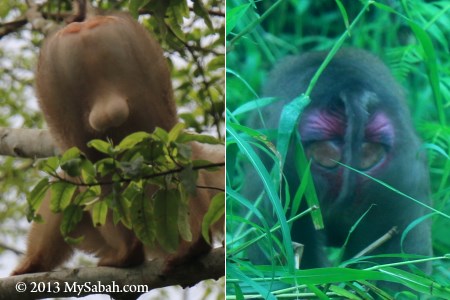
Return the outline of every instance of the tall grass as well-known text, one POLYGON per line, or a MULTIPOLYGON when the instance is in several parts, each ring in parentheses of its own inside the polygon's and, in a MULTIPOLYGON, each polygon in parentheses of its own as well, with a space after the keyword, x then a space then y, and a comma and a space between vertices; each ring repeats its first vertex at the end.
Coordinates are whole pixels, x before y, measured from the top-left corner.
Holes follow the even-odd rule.
MULTIPOLYGON (((227 299, 242 299, 257 295, 270 299, 285 298, 309 298, 371 299, 379 297, 390 300, 393 296, 375 286, 371 280, 382 280, 400 283, 409 290, 396 295, 396 297, 412 297, 411 290, 425 298, 450 299, 450 262, 442 257, 450 252, 449 216, 450 212, 450 129, 449 125, 450 75, 450 6, 447 0, 428 3, 421 1, 307 1, 262 1, 228 0, 227 5, 227 255, 227 299), (317 228, 321 226, 320 211, 315 210, 315 193, 306 159, 297 163, 302 182, 295 195, 290 195, 281 170, 284 160, 287 144, 303 107, 308 104, 307 95, 296 100, 293 119, 285 123, 285 132, 258 131, 244 126, 253 112, 277 100, 259 97, 269 69, 284 56, 312 50, 332 50, 330 56, 342 46, 363 48, 379 56, 389 67, 399 83, 404 87, 415 126, 423 141, 422 149, 428 156, 434 208, 441 213, 433 215, 433 272, 431 277, 398 269, 396 265, 381 266, 360 270, 340 267, 310 270, 296 270, 296 250, 292 249, 289 229, 292 221, 306 214, 313 214, 317 228), (261 213, 264 205, 259 199, 246 199, 243 192, 244 185, 262 185, 277 219, 275 226, 266 220, 261 213), (255 266, 248 262, 245 251, 254 243, 260 243, 273 253, 274 260, 272 266, 255 266), (299 203, 306 197, 311 211, 299 211, 299 203), (245 173, 247 163, 254 171, 251 176, 245 173), (260 221, 257 226, 252 220, 260 221)), ((400 254, 399 257, 410 260, 417 258, 400 254)), ((296 149, 300 155, 303 149, 296 149)))

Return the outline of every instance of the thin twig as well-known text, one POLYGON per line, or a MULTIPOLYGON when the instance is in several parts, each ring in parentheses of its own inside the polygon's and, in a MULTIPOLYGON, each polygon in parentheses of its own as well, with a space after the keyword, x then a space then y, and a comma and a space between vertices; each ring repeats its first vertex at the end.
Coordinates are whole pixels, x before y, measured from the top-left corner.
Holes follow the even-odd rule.
POLYGON ((378 248, 389 240, 395 235, 398 234, 398 230, 397 226, 393 226, 388 232, 378 239, 354 256, 354 258, 358 258, 363 256, 373 251, 378 248))

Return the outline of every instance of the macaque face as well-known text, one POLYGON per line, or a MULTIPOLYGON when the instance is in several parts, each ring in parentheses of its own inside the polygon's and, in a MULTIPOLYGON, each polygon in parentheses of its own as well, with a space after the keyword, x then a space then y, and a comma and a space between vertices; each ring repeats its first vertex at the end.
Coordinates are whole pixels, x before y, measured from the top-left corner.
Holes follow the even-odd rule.
POLYGON ((51 131, 60 147, 64 150, 75 145, 92 156, 91 150, 87 149, 86 143, 93 138, 109 138, 117 142, 130 133, 137 131, 152 132, 156 126, 169 130, 177 121, 175 105, 173 99, 169 70, 161 49, 157 42, 138 24, 129 17, 122 15, 88 17, 84 22, 74 22, 59 31, 47 40, 42 48, 36 78, 40 105, 45 115, 51 131), (78 124, 78 130, 74 130, 73 124, 78 124))

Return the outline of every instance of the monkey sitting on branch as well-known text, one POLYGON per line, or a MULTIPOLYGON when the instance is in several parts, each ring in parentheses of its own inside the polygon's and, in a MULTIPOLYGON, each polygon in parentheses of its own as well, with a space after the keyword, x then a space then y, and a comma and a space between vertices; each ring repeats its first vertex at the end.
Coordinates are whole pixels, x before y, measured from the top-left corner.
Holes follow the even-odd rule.
MULTIPOLYGON (((89 16, 80 22, 73 22, 46 39, 40 53, 36 75, 36 85, 39 103, 52 136, 59 149, 64 152, 76 146, 90 161, 99 162, 107 156, 96 147, 88 147, 87 142, 96 139, 107 139, 116 146, 126 137, 135 132, 153 133, 157 128, 170 132, 178 122, 168 65, 159 44, 133 19, 123 14, 102 16, 89 16)), ((159 185, 144 179, 134 185, 121 182, 114 182, 111 174, 105 177, 98 174, 93 176, 106 181, 97 197, 92 198, 97 204, 112 203, 134 188, 140 192, 131 195, 128 204, 132 207, 139 198, 143 208, 135 212, 141 217, 148 211, 155 211, 158 205, 170 210, 169 204, 175 204, 175 220, 165 216, 155 216, 176 230, 175 240, 170 247, 162 245, 157 233, 150 246, 135 235, 135 229, 144 226, 129 221, 129 216, 113 214, 112 207, 108 205, 107 214, 100 227, 92 222, 92 202, 78 209, 80 221, 74 223, 73 229, 62 234, 66 211, 52 211, 55 205, 51 199, 58 196, 52 188, 47 193, 38 211, 43 222, 33 222, 29 235, 28 247, 24 258, 14 271, 12 275, 49 271, 59 266, 70 257, 75 248, 98 256, 100 266, 127 267, 139 265, 147 258, 165 257, 169 262, 181 262, 185 259, 208 252, 211 248, 202 234, 202 222, 215 195, 224 188, 224 170, 220 167, 224 160, 224 145, 202 144, 193 138, 189 145, 192 160, 203 160, 219 165, 219 170, 200 170, 198 174, 192 173, 194 190, 184 193, 174 187, 170 180, 174 175, 168 172, 159 185), (179 237, 178 214, 190 231, 179 237)), ((92 186, 86 183, 74 191, 71 203, 76 201, 78 195, 94 190, 92 186)), ((59 177, 78 183, 83 180, 67 172, 59 177)), ((143 155, 151 156, 162 149, 149 147, 143 155)), ((210 234, 221 233, 223 226, 218 221, 210 234)), ((139 228, 149 234, 155 229, 139 228)), ((152 165, 147 165, 147 170, 152 174, 152 165)), ((166 156, 177 155, 168 152, 166 156)))

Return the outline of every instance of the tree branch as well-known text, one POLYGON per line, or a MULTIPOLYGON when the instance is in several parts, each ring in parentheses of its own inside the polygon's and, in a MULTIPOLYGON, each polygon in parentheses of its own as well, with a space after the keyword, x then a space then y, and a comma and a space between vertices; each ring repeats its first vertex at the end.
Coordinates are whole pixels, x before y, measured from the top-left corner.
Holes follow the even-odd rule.
POLYGON ((20 129, 4 128, 0 127, 0 155, 14 156, 28 158, 41 158, 54 156, 58 154, 58 150, 55 146, 52 138, 47 130, 33 129, 20 129))
POLYGON ((28 20, 26 18, 22 17, 21 17, 17 19, 9 22, 4 23, 0 23, 0 39, 9 34, 16 31, 20 28, 24 26, 28 23, 28 20))
POLYGON ((25 14, 28 21, 31 23, 34 30, 37 30, 46 35, 57 30, 62 25, 59 25, 55 23, 45 19, 40 11, 40 7, 39 6, 35 1, 36 0, 30 0, 26 3, 28 3, 29 8, 25 14))
POLYGON ((175 267, 167 271, 167 263, 160 259, 149 261, 139 267, 126 269, 106 267, 83 268, 51 272, 21 275, 0 279, 0 300, 13 299, 23 300, 28 299, 39 299, 51 297, 78 297, 93 294, 107 294, 116 299, 136 299, 140 295, 156 288, 178 285, 184 287, 193 286, 204 279, 217 279, 225 275, 225 255, 224 248, 216 248, 200 259, 175 267), (31 292, 32 289, 43 292, 31 292), (23 287, 26 291, 18 292, 23 287))
POLYGON ((1 241, 0 242, 0 248, 2 248, 6 250, 8 250, 16 254, 17 255, 23 255, 24 253, 20 250, 1 241))

